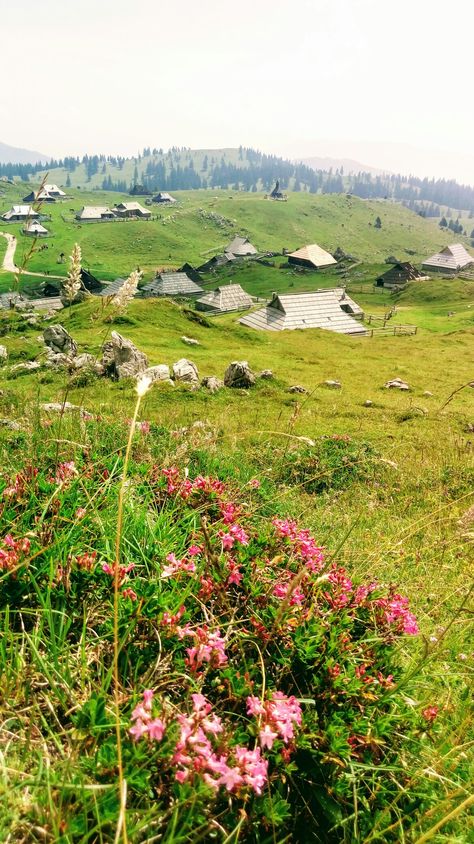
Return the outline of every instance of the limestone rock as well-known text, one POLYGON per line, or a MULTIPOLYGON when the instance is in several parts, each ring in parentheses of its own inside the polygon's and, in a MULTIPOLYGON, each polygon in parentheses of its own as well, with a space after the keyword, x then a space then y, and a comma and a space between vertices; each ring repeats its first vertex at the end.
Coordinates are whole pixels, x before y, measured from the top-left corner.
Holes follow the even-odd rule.
POLYGON ((188 337, 184 335, 180 337, 182 341, 183 342, 188 345, 194 346, 198 346, 201 345, 199 341, 195 339, 188 337))
POLYGON ((256 379, 254 374, 251 370, 247 361, 233 361, 228 367, 224 376, 224 382, 225 386, 233 388, 247 388, 255 384, 256 379))
POLYGON ((400 378, 395 378, 385 383, 384 387, 387 389, 398 389, 404 391, 410 390, 410 386, 400 378))
POLYGON ((37 370, 41 368, 41 363, 37 361, 26 361, 28 362, 19 363, 11 367, 11 372, 24 372, 33 371, 37 370))
POLYGON ((425 390, 423 394, 424 397, 432 397, 433 395, 433 393, 431 391, 427 390, 425 390))
POLYGON ((143 375, 151 379, 151 383, 154 383, 158 381, 164 381, 168 382, 170 379, 170 369, 166 364, 162 364, 149 367, 144 371, 143 375))
POLYGON ((73 358, 68 356, 67 354, 54 352, 49 348, 48 351, 45 365, 49 368, 58 369, 63 369, 68 368, 72 365, 73 358))
POLYGON ((309 391, 307 389, 300 385, 294 385, 288 388, 288 393, 296 393, 305 394, 309 391))
POLYGON ((11 420, 3 417, 0 421, 0 426, 15 431, 19 431, 23 429, 20 423, 14 420, 11 420))
POLYGON ((105 374, 115 380, 119 380, 125 378, 135 378, 146 370, 148 366, 148 361, 147 356, 136 347, 129 339, 125 338, 117 332, 113 331, 111 335, 111 340, 105 343, 102 350, 103 354, 101 365, 103 366, 105 374))
POLYGON ((215 393, 224 388, 224 382, 220 379, 214 376, 208 376, 202 379, 202 386, 208 389, 211 393, 215 393))
POLYGON ((93 415, 80 406, 74 405, 67 401, 65 402, 58 402, 42 403, 40 406, 43 411, 50 413, 68 413, 77 412, 83 419, 93 419, 93 415))
POLYGON ((373 402, 370 400, 366 400, 364 403, 364 407, 371 407, 373 406, 373 402))
POLYGON ((199 385, 199 376, 197 366, 191 361, 183 358, 173 364, 173 378, 177 381, 194 385, 199 385))
POLYGON ((71 360, 70 365, 71 369, 75 371, 82 370, 88 370, 97 374, 98 375, 104 375, 104 366, 96 359, 94 355, 87 353, 82 353, 71 360))
POLYGON ((273 371, 269 369, 265 369, 260 372, 258 376, 261 379, 267 380, 268 379, 272 379, 273 377, 273 371))
POLYGON ((77 353, 77 345, 65 328, 59 324, 53 324, 45 328, 43 332, 44 340, 47 346, 55 353, 61 353, 73 358, 77 353))
POLYGON ((8 358, 8 352, 7 348, 3 345, 0 345, 0 364, 4 363, 8 358))
POLYGON ((341 389, 342 385, 340 381, 338 380, 328 379, 323 382, 323 385, 329 388, 334 389, 341 389))

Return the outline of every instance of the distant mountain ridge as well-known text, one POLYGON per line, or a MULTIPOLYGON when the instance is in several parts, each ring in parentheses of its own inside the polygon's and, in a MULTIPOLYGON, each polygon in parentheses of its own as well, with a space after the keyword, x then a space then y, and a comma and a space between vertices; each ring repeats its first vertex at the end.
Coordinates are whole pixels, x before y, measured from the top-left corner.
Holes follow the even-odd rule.
POLYGON ((46 163, 50 157, 40 152, 23 148, 19 148, 0 142, 0 163, 9 164, 35 164, 39 162, 46 163))
POLYGON ((362 163, 353 159, 347 158, 336 158, 320 156, 313 156, 309 157, 295 159, 298 161, 316 170, 328 171, 332 169, 334 171, 343 168, 343 172, 347 174, 368 173, 375 176, 388 174, 392 171, 382 169, 362 163))

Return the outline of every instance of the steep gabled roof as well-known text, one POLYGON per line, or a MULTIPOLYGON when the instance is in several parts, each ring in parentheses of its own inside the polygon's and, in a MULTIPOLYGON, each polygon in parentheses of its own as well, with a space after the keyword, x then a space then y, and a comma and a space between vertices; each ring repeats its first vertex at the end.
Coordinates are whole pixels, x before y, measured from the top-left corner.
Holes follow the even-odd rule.
POLYGON ((109 284, 108 284, 97 294, 104 297, 114 296, 119 292, 126 280, 125 278, 119 277, 109 284))
POLYGON ((193 282, 185 273, 174 272, 160 274, 152 281, 142 288, 142 292, 146 297, 163 296, 195 296, 204 292, 203 288, 193 282))
POLYGON ((362 312, 359 306, 340 288, 318 290, 312 293, 288 295, 280 295, 274 294, 272 301, 264 308, 241 318, 239 322, 246 326, 262 330, 270 330, 274 331, 313 328, 318 328, 346 334, 366 334, 366 329, 349 314, 353 313, 362 316, 362 312), (348 314, 343 308, 348 308, 348 314))
POLYGON ((451 270, 456 270, 461 269, 474 263, 474 257, 470 255, 462 244, 453 244, 446 247, 423 262, 422 266, 451 270))
POLYGON ((288 258, 292 258, 300 261, 304 261, 310 263, 316 267, 321 267, 333 265, 337 263, 333 256, 316 244, 311 244, 300 248, 294 252, 288 254, 288 258))
POLYGON ((57 185, 53 184, 45 184, 43 189, 47 193, 52 194, 56 196, 66 196, 65 192, 60 189, 57 185))
POLYGON ((237 257, 242 257, 259 253, 255 246, 246 237, 236 236, 225 249, 225 253, 237 257))
POLYGON ((76 214, 76 219, 100 219, 104 216, 115 216, 114 211, 106 206, 83 206, 82 210, 76 214))
POLYGON ((24 228, 23 231, 25 232, 37 234, 48 234, 48 230, 43 226, 42 226, 40 222, 36 220, 30 220, 24 228))
POLYGON ((397 262, 391 266, 388 270, 376 279, 378 281, 389 284, 400 284, 408 281, 420 279, 426 277, 416 267, 409 262, 397 262))
POLYGON ((204 306, 220 312, 227 312, 237 310, 243 310, 252 306, 253 301, 250 295, 242 288, 240 284, 229 284, 217 287, 214 291, 208 293, 199 299, 196 304, 204 306))
POLYGON ((162 203, 175 203, 178 201, 173 196, 166 192, 158 192, 152 199, 153 202, 162 203))
POLYGON ((38 217, 40 215, 29 205, 13 205, 9 211, 4 214, 2 218, 6 221, 14 217, 21 217, 33 219, 38 217))
POLYGON ((150 216, 151 212, 147 209, 142 206, 139 202, 134 201, 132 202, 124 202, 117 204, 119 205, 114 206, 114 210, 119 211, 138 211, 142 214, 146 216, 150 216))

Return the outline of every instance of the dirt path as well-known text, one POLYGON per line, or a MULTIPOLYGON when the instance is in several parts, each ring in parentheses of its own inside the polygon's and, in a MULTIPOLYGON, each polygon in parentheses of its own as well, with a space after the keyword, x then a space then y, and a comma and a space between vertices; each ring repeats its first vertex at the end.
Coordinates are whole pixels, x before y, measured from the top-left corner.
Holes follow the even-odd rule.
MULTIPOLYGON (((19 268, 15 264, 14 258, 18 241, 14 235, 0 231, 0 236, 6 238, 7 242, 7 249, 3 260, 2 267, 3 270, 8 272, 15 273, 20 272, 19 268)), ((20 275, 24 275, 44 278, 59 279, 63 279, 64 277, 45 273, 22 270, 20 275)))

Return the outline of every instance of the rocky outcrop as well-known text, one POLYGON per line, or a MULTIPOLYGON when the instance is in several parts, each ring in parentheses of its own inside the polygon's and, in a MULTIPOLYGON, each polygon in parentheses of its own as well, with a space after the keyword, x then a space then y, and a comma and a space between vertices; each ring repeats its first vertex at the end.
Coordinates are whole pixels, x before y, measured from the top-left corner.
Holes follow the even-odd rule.
POLYGON ((288 392, 291 393, 305 394, 309 391, 307 389, 300 385, 294 385, 288 388, 288 392))
POLYGON ((202 386, 209 390, 211 393, 215 393, 224 388, 224 382, 220 379, 214 376, 208 376, 202 379, 202 386))
POLYGON ((269 369, 265 369, 260 372, 258 376, 260 379, 269 380, 273 378, 273 371, 269 369))
POLYGON ((71 336, 63 326, 59 324, 54 324, 46 327, 43 332, 45 344, 51 349, 53 353, 66 355, 69 357, 74 357, 77 353, 77 345, 71 336))
POLYGON ((254 385, 256 380, 254 373, 251 370, 247 361, 233 361, 228 367, 224 376, 224 385, 231 388, 241 388, 245 389, 254 385))
POLYGON ((82 371, 86 370, 94 373, 97 375, 104 375, 104 366, 98 361, 94 355, 87 353, 82 353, 73 358, 70 362, 70 367, 71 371, 82 371))
POLYGON ((195 385, 199 385, 199 375, 197 367, 193 362, 183 358, 173 364, 173 377, 175 381, 195 385))
POLYGON ((390 380, 384 384, 385 389, 397 389, 402 391, 406 391, 410 390, 410 386, 400 378, 397 378, 390 380))
POLYGON ((150 379, 152 384, 156 382, 163 381, 170 381, 170 370, 167 364, 162 364, 149 367, 144 371, 143 376, 150 379))
POLYGON ((74 405, 66 401, 67 402, 56 402, 44 403, 40 405, 41 409, 49 413, 71 413, 75 412, 85 419, 93 419, 93 415, 80 406, 74 405))
POLYGON ((105 343, 102 350, 103 355, 101 362, 105 374, 115 380, 120 380, 126 378, 135 378, 146 370, 148 366, 148 361, 147 356, 136 347, 129 339, 125 338, 117 332, 113 331, 111 335, 111 340, 105 343))
POLYGON ((331 389, 341 389, 342 385, 340 381, 331 379, 330 379, 323 381, 323 386, 325 386, 331 389))
POLYGON ((41 363, 37 361, 29 361, 25 362, 19 363, 11 367, 11 373, 18 372, 26 372, 33 371, 37 370, 41 368, 41 363))

